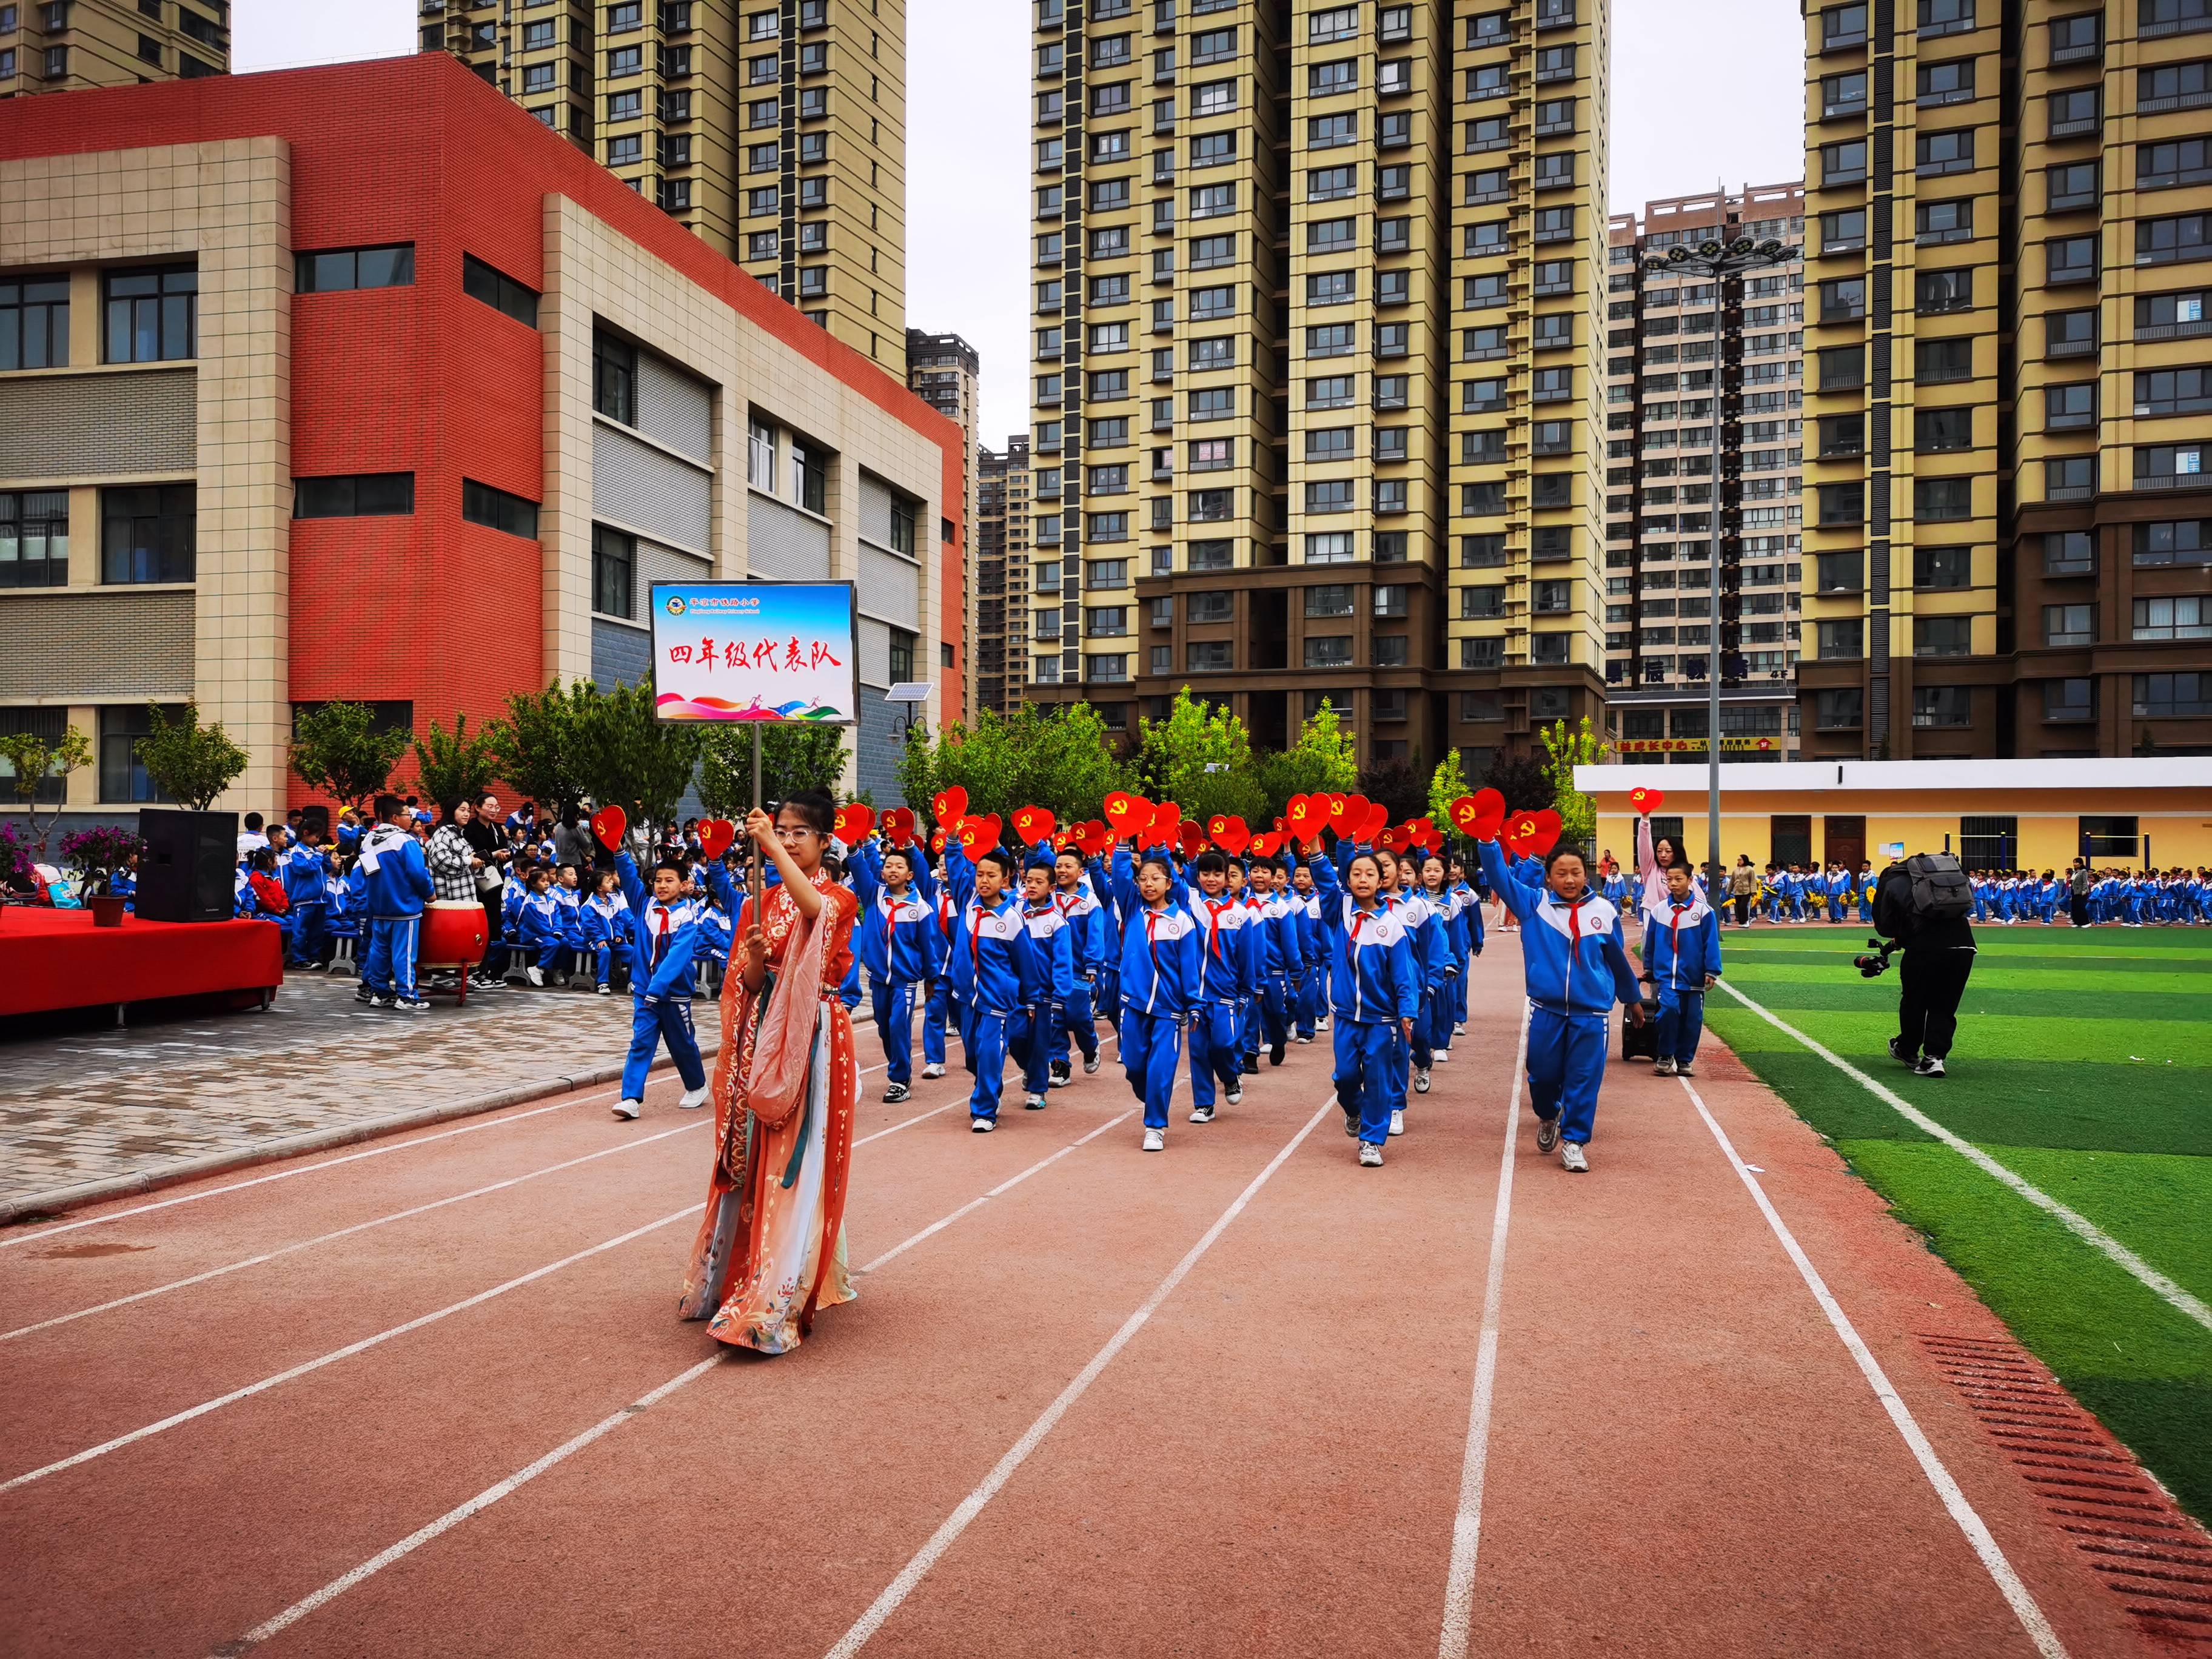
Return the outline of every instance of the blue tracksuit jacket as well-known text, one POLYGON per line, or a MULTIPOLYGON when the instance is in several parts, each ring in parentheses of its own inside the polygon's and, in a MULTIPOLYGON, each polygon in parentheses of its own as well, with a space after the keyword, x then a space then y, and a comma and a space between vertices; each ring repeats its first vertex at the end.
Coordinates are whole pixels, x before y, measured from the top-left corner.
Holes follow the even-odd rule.
POLYGON ((1641 1000, 1635 974, 1626 956, 1619 912, 1603 897, 1586 893, 1576 905, 1567 905, 1547 890, 1534 892, 1509 874, 1496 842, 1481 842, 1477 848, 1493 886, 1523 924, 1522 950, 1528 995, 1540 1007, 1564 1015, 1606 1013, 1616 1000, 1627 1004, 1641 1000))
POLYGON ((404 919, 418 917, 435 890, 421 848, 410 835, 395 828, 380 826, 366 838, 361 869, 366 884, 367 915, 373 919, 404 919), (377 866, 372 871, 367 866, 373 858, 377 866))
POLYGON ((1361 1024, 1383 1023, 1413 1018, 1418 1011, 1424 985, 1407 921, 1401 909, 1380 900, 1375 911, 1360 911, 1339 882, 1337 870, 1328 860, 1316 854, 1309 860, 1318 890, 1316 923, 1329 963, 1334 1012, 1341 1019, 1361 1024))
POLYGON ((1656 986, 1663 991, 1703 992, 1706 977, 1722 973, 1722 954, 1718 916, 1702 897, 1693 893, 1684 901, 1645 910, 1643 950, 1646 965, 1656 986))
POLYGON ((1145 905, 1135 884, 1135 866, 1126 847, 1116 847, 1112 855, 1112 881, 1116 906, 1123 919, 1119 966, 1119 991, 1124 1012, 1181 1018, 1198 1004, 1201 974, 1201 925, 1186 907, 1187 891, 1175 878, 1164 908, 1155 911, 1145 905))

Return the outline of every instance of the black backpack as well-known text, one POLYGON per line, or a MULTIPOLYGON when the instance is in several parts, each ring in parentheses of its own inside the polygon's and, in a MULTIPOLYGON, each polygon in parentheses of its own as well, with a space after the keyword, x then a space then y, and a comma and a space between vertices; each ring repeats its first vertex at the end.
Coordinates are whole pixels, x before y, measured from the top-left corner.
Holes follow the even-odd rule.
POLYGON ((1966 919, 1972 914, 1973 902, 1972 885, 1957 857, 1950 853, 1930 853, 1912 856, 1903 864, 1910 885, 1910 910, 1915 921, 1921 922, 1966 919))

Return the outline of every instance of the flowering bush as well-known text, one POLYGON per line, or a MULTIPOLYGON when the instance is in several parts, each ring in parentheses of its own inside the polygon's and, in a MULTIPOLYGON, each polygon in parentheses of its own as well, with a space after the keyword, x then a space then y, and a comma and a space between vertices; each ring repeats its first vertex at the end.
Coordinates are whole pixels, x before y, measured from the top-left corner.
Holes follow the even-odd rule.
POLYGON ((0 884, 18 885, 27 890, 32 884, 32 856, 30 846, 12 823, 0 823, 0 884))
POLYGON ((66 865, 82 872, 88 893, 106 893, 113 873, 142 850, 142 841, 135 830, 108 825, 100 825, 70 833, 62 839, 59 854, 66 865))

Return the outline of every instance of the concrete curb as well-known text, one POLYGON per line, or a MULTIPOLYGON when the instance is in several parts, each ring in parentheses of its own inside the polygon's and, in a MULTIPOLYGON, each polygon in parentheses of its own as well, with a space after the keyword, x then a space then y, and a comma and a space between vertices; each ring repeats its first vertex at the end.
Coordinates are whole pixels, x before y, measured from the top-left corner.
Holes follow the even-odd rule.
MULTIPOLYGON (((134 1174, 110 1177, 0 1202, 0 1229, 28 1223, 115 1198, 147 1193, 200 1178, 375 1139, 618 1080, 623 1066, 615 1064, 375 1119, 276 1138, 255 1147, 206 1155, 134 1174)), ((651 1070, 656 1074, 673 1068, 665 1055, 657 1058, 651 1070)), ((719 1052, 720 1044, 701 1047, 702 1060, 711 1061, 719 1052)))

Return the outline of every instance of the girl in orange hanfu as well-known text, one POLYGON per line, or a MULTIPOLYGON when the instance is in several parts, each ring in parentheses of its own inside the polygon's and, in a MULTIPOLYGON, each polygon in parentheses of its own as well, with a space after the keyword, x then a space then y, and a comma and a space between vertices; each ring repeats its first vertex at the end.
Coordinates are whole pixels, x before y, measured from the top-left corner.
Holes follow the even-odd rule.
POLYGON ((709 1332, 722 1343, 776 1355, 799 1346, 818 1309, 853 1300, 842 1229, 859 1075, 850 1012, 836 994, 851 965, 850 940, 858 901, 824 869, 835 808, 826 794, 805 791, 781 803, 774 822, 757 808, 746 819, 745 832, 774 861, 781 883, 746 901, 738 923, 739 972, 728 975, 722 994, 722 1046, 712 1083, 717 1146, 705 1216, 693 1249, 678 1310, 684 1319, 708 1319, 709 1332))

